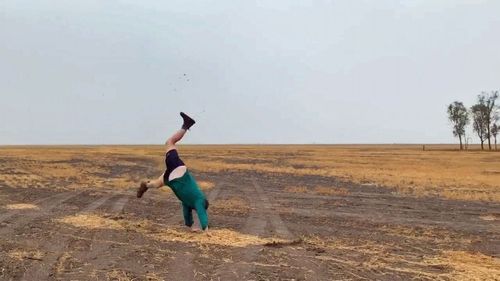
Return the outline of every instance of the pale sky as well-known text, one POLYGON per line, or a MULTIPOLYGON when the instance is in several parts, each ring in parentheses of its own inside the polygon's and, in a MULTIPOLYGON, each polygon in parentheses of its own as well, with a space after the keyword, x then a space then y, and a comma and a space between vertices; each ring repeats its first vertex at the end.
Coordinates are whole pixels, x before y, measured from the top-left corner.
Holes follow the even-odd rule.
POLYGON ((179 110, 191 114, 198 122, 186 138, 184 143, 445 143, 456 142, 446 116, 446 105, 457 99, 470 106, 480 92, 500 89, 500 1, 494 0, 345 1, 268 1, 230 0, 198 1, 30 0, 1 0, 0 8, 0 144, 160 144, 181 125, 179 110))

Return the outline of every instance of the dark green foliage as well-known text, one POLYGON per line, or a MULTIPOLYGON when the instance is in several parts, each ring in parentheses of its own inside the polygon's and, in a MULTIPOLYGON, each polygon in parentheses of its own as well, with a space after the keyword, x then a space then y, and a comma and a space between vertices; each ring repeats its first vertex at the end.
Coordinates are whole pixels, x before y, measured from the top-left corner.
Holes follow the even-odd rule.
POLYGON ((452 122, 453 126, 453 132, 454 136, 459 138, 460 144, 460 149, 463 149, 462 139, 465 134, 465 128, 469 121, 469 116, 467 110, 462 102, 455 101, 448 106, 448 119, 452 122))

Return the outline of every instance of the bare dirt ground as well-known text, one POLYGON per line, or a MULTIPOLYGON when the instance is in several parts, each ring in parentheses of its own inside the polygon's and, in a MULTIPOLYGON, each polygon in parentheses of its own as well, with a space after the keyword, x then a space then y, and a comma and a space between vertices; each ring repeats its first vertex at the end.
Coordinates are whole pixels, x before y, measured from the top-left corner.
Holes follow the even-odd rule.
MULTIPOLYGON (((327 174, 321 175, 302 171, 315 167, 295 163, 292 170, 261 170, 262 165, 285 166, 287 160, 303 157, 303 148, 214 148, 184 147, 180 149, 182 157, 202 184, 211 204, 209 210, 210 234, 192 233, 184 229, 180 204, 169 190, 149 190, 142 199, 135 198, 135 187, 140 179, 157 176, 161 173, 163 157, 161 147, 110 147, 20 148, 0 148, 0 280, 500 280, 500 203, 494 200, 460 200, 437 196, 417 196, 394 187, 327 174), (209 167, 204 164, 218 161, 228 165, 209 167), (232 165, 241 167, 235 170, 227 169, 232 165)), ((494 186, 487 189, 494 193, 494 186)))

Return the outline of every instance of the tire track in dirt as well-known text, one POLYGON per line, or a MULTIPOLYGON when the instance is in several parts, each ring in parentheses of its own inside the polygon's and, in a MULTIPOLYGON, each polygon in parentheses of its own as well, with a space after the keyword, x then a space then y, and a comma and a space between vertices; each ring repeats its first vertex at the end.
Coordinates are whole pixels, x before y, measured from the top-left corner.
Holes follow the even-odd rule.
MULTIPOLYGON (((258 261, 260 255, 266 251, 275 251, 275 249, 261 245, 243 247, 233 249, 231 255, 233 262, 226 263, 218 266, 215 275, 221 280, 254 280, 259 279, 260 271, 256 271, 257 267, 267 270, 269 269, 281 271, 288 269, 303 272, 304 277, 309 281, 304 264, 308 265, 310 275, 318 280, 328 280, 328 276, 324 275, 325 270, 317 263, 304 260, 308 256, 304 251, 296 249, 288 249, 284 247, 278 250, 286 252, 288 256, 294 256, 300 260, 291 265, 281 264, 270 264, 258 261), (311 271, 311 268, 317 269, 311 271)), ((273 207, 269 198, 262 187, 258 184, 255 178, 252 178, 248 188, 244 188, 243 191, 247 198, 255 198, 249 202, 252 211, 247 218, 245 224, 241 230, 242 233, 263 237, 269 232, 265 230, 270 228, 270 234, 275 234, 283 239, 294 241, 295 237, 288 229, 278 213, 274 212, 273 207)))
MULTIPOLYGON (((24 212, 20 210, 6 210, 5 213, 0 215, 0 223, 11 218, 11 217, 21 213, 22 212, 24 212)), ((37 206, 44 203, 45 202, 52 199, 55 199, 65 194, 63 193, 59 193, 61 194, 58 194, 46 197, 29 203, 37 206)), ((16 202, 19 203, 27 203, 25 202, 16 202)))
POLYGON ((207 197, 207 200, 211 201, 215 201, 220 193, 222 188, 222 186, 224 186, 226 185, 226 181, 224 180, 215 185, 215 186, 211 191, 207 197))
POLYGON ((265 193, 262 187, 257 183, 256 179, 252 179, 252 183, 254 187, 259 198, 259 207, 265 210, 266 215, 273 227, 277 234, 283 238, 289 240, 295 239, 294 235, 290 232, 277 212, 272 211, 273 208, 268 196, 265 193))
MULTIPOLYGON (((36 265, 26 270, 22 280, 46 280, 52 278, 57 279, 57 275, 66 261, 71 257, 68 252, 63 251, 67 249, 71 252, 71 244, 75 242, 75 238, 70 238, 75 236, 81 231, 77 229, 70 230, 69 233, 62 234, 63 225, 56 227, 57 234, 50 239, 48 239, 38 245, 38 249, 45 249, 49 254, 45 255, 42 263, 36 265)), ((111 198, 111 195, 106 195, 88 205, 82 210, 76 213, 75 215, 90 213, 98 208, 111 198)))
MULTIPOLYGON (((396 195, 392 198, 372 198, 353 207, 344 207, 328 210, 318 204, 322 209, 315 209, 308 206, 315 204, 307 204, 307 208, 290 208, 281 213, 289 217, 302 217, 299 221, 314 220, 310 228, 320 228, 324 225, 331 225, 339 222, 345 226, 347 221, 352 222, 341 230, 337 229, 334 236, 353 238, 355 234, 360 241, 376 241, 374 245, 398 245, 399 251, 395 246, 387 247, 386 251, 372 257, 372 266, 361 267, 357 269, 352 265, 360 262, 360 258, 365 259, 368 254, 362 252, 363 245, 359 245, 361 250, 354 248, 347 251, 329 250, 329 255, 318 255, 317 258, 325 259, 330 268, 339 270, 331 270, 331 274, 340 274, 344 278, 351 275, 358 279, 366 279, 407 280, 413 275, 417 275, 421 278, 427 280, 434 280, 437 272, 446 270, 444 268, 438 269, 422 265, 423 256, 431 254, 436 255, 435 249, 446 247, 452 248, 459 243, 459 237, 473 237, 477 235, 488 235, 489 241, 482 240, 478 243, 488 255, 494 254, 495 237, 499 230, 498 226, 479 220, 479 213, 491 207, 463 202, 458 209, 455 201, 450 202, 434 199, 421 203, 421 199, 396 195), (433 228, 439 229, 445 236, 439 241, 439 234, 425 242, 415 241, 409 236, 399 239, 389 238, 394 234, 381 231, 381 225, 389 229, 401 227, 409 229, 426 229, 431 232, 424 235, 422 239, 431 234, 433 228), (384 262, 388 260, 383 254, 403 256, 398 262, 383 268, 373 267, 376 261, 384 262), (446 233, 454 237, 453 241, 447 241, 446 233), (324 220, 316 220, 316 218, 329 218, 324 220), (407 205, 412 208, 408 212, 407 205), (355 230, 352 223, 356 224, 355 230)), ((332 231, 327 228, 323 228, 322 235, 332 231)), ((347 199, 352 200, 351 195, 346 195, 347 199)), ((295 230, 301 228, 294 225, 295 230)))
MULTIPOLYGON (((283 269, 292 269, 298 271, 294 276, 300 273, 299 279, 304 277, 304 280, 330 280, 332 277, 327 275, 328 271, 324 263, 318 263, 301 247, 285 247, 280 248, 288 257, 292 257, 291 264, 283 266, 283 269)), ((281 238, 291 241, 291 244, 300 243, 296 236, 288 229, 279 214, 275 209, 265 191, 255 178, 253 177, 252 182, 259 198, 259 203, 264 210, 264 213, 278 235, 281 238)), ((281 264, 279 268, 281 272, 281 264)))
POLYGON ((118 214, 122 212, 125 206, 129 201, 130 200, 130 196, 122 196, 114 203, 111 209, 111 212, 114 214, 118 214))
POLYGON ((420 225, 442 227, 454 230, 461 230, 473 227, 475 231, 488 232, 500 232, 500 226, 483 222, 478 218, 475 224, 459 222, 442 221, 420 218, 407 218, 393 215, 392 217, 384 216, 381 214, 376 214, 368 212, 363 213, 339 211, 331 212, 333 211, 300 208, 295 208, 289 212, 306 217, 318 217, 335 218, 342 217, 363 220, 367 220, 372 222, 388 224, 406 225, 411 226, 420 225))
MULTIPOLYGON (((339 235, 344 237, 347 231, 350 237, 355 234, 372 242, 373 236, 379 238, 377 245, 384 245, 388 241, 377 230, 377 225, 386 224, 395 226, 420 227, 435 226, 444 227, 448 230, 454 229, 459 232, 471 226, 480 232, 487 230, 489 226, 478 221, 465 223, 455 220, 456 205, 453 206, 452 202, 444 202, 440 200, 434 200, 420 204, 422 200, 409 197, 398 196, 378 198, 365 197, 361 203, 348 207, 344 206, 328 210, 324 208, 323 204, 311 204, 302 198, 307 197, 311 199, 325 199, 329 197, 310 196, 301 194, 296 195, 302 199, 300 206, 308 205, 306 207, 285 209, 283 213, 288 217, 331 218, 330 223, 319 220, 313 224, 310 228, 318 228, 333 224, 337 221, 349 221, 358 223, 355 231, 352 225, 347 226, 348 231, 341 230, 339 235), (368 226, 361 230, 360 225, 368 226), (314 205, 321 208, 315 210, 314 205), (446 208, 450 205, 455 208, 446 208), (433 214, 435 219, 430 219, 433 214)), ((401 258, 394 269, 388 265, 384 268, 367 266, 355 267, 360 262, 360 258, 364 259, 367 254, 362 252, 363 245, 360 245, 360 250, 354 248, 347 250, 343 249, 327 250, 327 254, 311 256, 312 259, 318 258, 327 264, 335 278, 349 278, 371 280, 377 279, 386 280, 406 280, 417 273, 421 279, 430 280, 426 274, 434 274, 437 269, 422 267, 418 267, 423 255, 432 253, 432 247, 420 249, 414 246, 415 241, 406 239, 395 241, 391 239, 389 245, 395 244, 402 245, 400 250, 394 249, 387 250, 395 255, 403 255, 407 260, 401 258)), ((371 262, 388 260, 381 253, 373 256, 371 262)), ((349 195, 337 198, 352 203, 358 196, 349 195)), ((326 227, 322 230, 323 235, 331 231, 326 227)), ((467 213, 470 209, 460 210, 460 215, 467 213)), ((463 207, 469 208, 471 203, 464 203, 463 207)), ((285 204, 288 200, 279 200, 285 204)), ((303 218, 298 221, 308 221, 303 218)), ((295 225, 295 229, 301 228, 295 225)), ((472 204, 473 208, 478 206, 472 204)))
MULTIPOLYGON (((377 194, 354 192, 343 196, 311 194, 295 192, 283 192, 269 191, 281 201, 295 200, 299 199, 305 202, 311 201, 318 202, 323 202, 340 201, 341 204, 335 206, 335 210, 340 210, 345 209, 352 210, 351 206, 356 206, 355 210, 359 210, 360 213, 364 213, 376 211, 386 214, 388 212, 398 211, 406 215, 432 214, 433 219, 436 214, 451 213, 462 216, 477 216, 486 213, 498 211, 498 207, 496 204, 484 202, 479 205, 468 202, 459 202, 462 206, 457 209, 456 201, 438 199, 426 200, 409 196, 395 195, 383 195, 377 196, 377 194)), ((449 218, 449 214, 441 216, 449 218)))
MULTIPOLYGON (((167 269, 168 269, 168 273, 165 280, 194 280, 196 277, 196 270, 193 265, 193 261, 197 254, 188 252, 177 252, 173 257, 172 262, 169 262, 167 269)), ((216 201, 222 189, 222 187, 226 185, 225 179, 215 185, 215 186, 208 195, 207 199, 211 204, 216 201)), ((169 225, 177 223, 177 215, 173 215, 175 216, 170 217, 168 221, 169 225)), ((193 214, 193 219, 197 224, 197 217, 194 211, 193 214)), ((204 233, 200 233, 200 235, 204 235, 204 233)), ((209 222, 210 220, 210 213, 209 215, 209 222)), ((190 247, 185 247, 188 249, 190 247)))
MULTIPOLYGON (((216 277, 220 280, 249 280, 249 275, 255 268, 254 262, 256 259, 259 252, 262 248, 261 246, 248 246, 244 248, 232 250, 231 259, 236 262, 223 264, 218 267, 215 273, 216 277)), ((264 235, 268 222, 264 213, 264 209, 259 198, 259 200, 250 200, 250 209, 252 210, 246 220, 241 232, 247 234, 254 235, 260 237, 264 235)), ((253 184, 249 184, 247 188, 243 188, 243 192, 247 198, 254 198, 257 191, 253 184)))
MULTIPOLYGON (((141 256, 140 260, 122 260, 120 268, 116 268, 116 257, 112 256, 113 249, 117 247, 121 248, 123 246, 134 249, 135 254, 142 254, 145 250, 148 254, 156 252, 169 254, 172 251, 168 250, 157 249, 158 245, 152 245, 150 240, 142 234, 132 232, 101 231, 77 237, 73 234, 73 238, 87 241, 85 247, 81 250, 73 252, 73 257, 81 263, 85 264, 92 265, 91 270, 95 273, 105 273, 114 270, 125 272, 131 276, 146 276, 149 265, 147 256, 141 256)), ((118 198, 109 206, 104 206, 111 212, 106 212, 111 218, 122 213, 124 208, 130 200, 135 194, 119 192, 111 192, 118 198)), ((176 255, 174 259, 179 261, 175 269, 184 272, 188 272, 188 277, 190 272, 195 272, 192 262, 195 256, 187 251, 176 255)), ((166 221, 166 225, 176 225, 182 217, 182 210, 179 205, 179 211, 172 214, 166 221)), ((211 201, 215 200, 220 192, 222 183, 216 185, 206 198, 211 201)), ((73 279, 85 279, 88 273, 72 272, 64 276, 73 279)), ((148 198, 151 199, 165 201, 166 199, 160 197, 158 192, 148 198)), ((178 203, 178 200, 167 197, 167 201, 178 203)), ((196 213, 194 217, 196 222, 196 213)), ((178 274, 173 277, 177 278, 178 274)), ((117 219, 122 219, 118 216, 117 219)))
POLYGON ((461 208, 457 208, 456 201, 437 199, 424 199, 398 195, 381 195, 376 198, 377 194, 356 192, 343 196, 336 196, 294 193, 289 194, 272 191, 279 201, 285 203, 294 197, 300 198, 302 202, 315 201, 314 205, 310 203, 306 207, 298 208, 285 208, 284 212, 304 217, 321 218, 349 218, 377 223, 401 225, 406 226, 423 226, 442 227, 450 230, 463 232, 464 229, 473 234, 495 232, 500 232, 500 225, 492 224, 480 219, 481 215, 497 212, 498 207, 491 203, 481 203, 461 202, 461 208), (342 203, 333 207, 325 208, 333 199, 338 200, 342 203))
MULTIPOLYGON (((46 197, 29 203, 35 205, 40 208, 40 207, 44 208, 43 207, 38 205, 46 205, 50 206, 50 202, 54 200, 58 200, 60 198, 64 198, 65 195, 68 195, 72 193, 70 192, 65 192, 46 197), (48 201, 49 201, 49 204, 43 204, 48 201)), ((27 211, 17 210, 7 210, 7 212, 1 215, 0 216, 0 222, 1 222, 8 219, 13 216, 22 213, 20 212, 25 212, 27 211)), ((33 213, 33 210, 29 211, 33 213)), ((27 202, 23 202, 21 203, 25 203, 27 202)))
POLYGON ((79 195, 84 192, 83 191, 79 192, 66 192, 38 200, 31 204, 37 205, 39 209, 31 210, 28 211, 24 210, 11 210, 13 211, 2 215, 0 218, 0 222, 7 220, 15 216, 19 216, 20 217, 11 224, 0 230, 0 234, 5 235, 9 233, 22 226, 26 225, 39 218, 48 215, 50 215, 51 211, 66 201, 79 195))
MULTIPOLYGON (((71 237, 75 241, 85 241, 85 245, 76 251, 72 251, 72 257, 85 266, 91 265, 91 270, 96 274, 99 272, 109 272, 113 266, 113 261, 117 258, 110 255, 112 248, 122 244, 128 244, 125 242, 117 242, 127 237, 125 233, 120 231, 118 232, 111 230, 106 230, 104 231, 93 231, 90 233, 82 233, 79 237, 76 234, 71 237)), ((114 216, 121 214, 129 201, 130 201, 131 195, 122 195, 122 193, 112 193, 114 196, 108 200, 113 202, 102 207, 107 208, 109 207, 110 213, 106 212, 107 215, 114 216)), ((63 276, 72 280, 85 280, 90 272, 82 268, 79 272, 68 272, 63 276)), ((139 267, 134 267, 134 273, 138 273, 143 274, 143 268, 139 267)), ((95 277, 99 280, 99 275, 95 277)))

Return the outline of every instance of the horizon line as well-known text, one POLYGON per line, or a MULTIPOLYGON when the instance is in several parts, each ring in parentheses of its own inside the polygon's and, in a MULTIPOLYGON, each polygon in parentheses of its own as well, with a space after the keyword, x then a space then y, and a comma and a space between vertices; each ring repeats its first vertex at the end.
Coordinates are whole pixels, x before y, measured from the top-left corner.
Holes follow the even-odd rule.
MULTIPOLYGON (((232 146, 283 146, 288 145, 307 146, 322 145, 326 146, 330 145, 334 146, 335 145, 455 145, 459 146, 459 143, 184 143, 180 144, 177 144, 177 146, 197 146, 195 145, 204 146, 225 146, 223 145, 232 146)), ((99 144, 91 143, 55 143, 53 144, 0 144, 0 147, 11 146, 164 146, 164 144, 152 143, 141 143, 143 144, 135 143, 131 144, 121 143, 103 143, 99 144)), ((473 143, 467 145, 482 145, 479 143, 473 143)))

